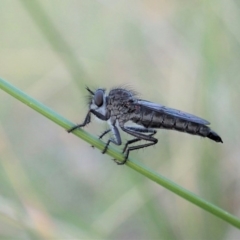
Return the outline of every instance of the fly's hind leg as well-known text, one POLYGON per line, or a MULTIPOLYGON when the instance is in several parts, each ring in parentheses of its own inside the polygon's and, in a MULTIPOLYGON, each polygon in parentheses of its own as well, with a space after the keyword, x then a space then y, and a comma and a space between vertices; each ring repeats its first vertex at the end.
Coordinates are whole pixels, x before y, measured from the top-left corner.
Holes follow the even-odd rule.
POLYGON ((130 152, 131 151, 155 145, 158 141, 156 138, 152 137, 156 132, 155 130, 149 129, 143 129, 131 127, 127 127, 121 126, 121 129, 125 132, 131 135, 136 137, 135 139, 131 140, 132 142, 126 144, 132 144, 130 143, 136 142, 141 140, 145 140, 151 142, 149 143, 143 144, 126 148, 125 151, 126 151, 125 158, 123 162, 117 162, 117 164, 122 165, 126 163, 130 152), (145 132, 148 131, 153 132, 149 135, 146 135, 141 132, 145 132))
MULTIPOLYGON (((145 136, 149 136, 151 137, 155 135, 157 131, 153 129, 142 128, 132 127, 126 127, 126 129, 128 129, 142 133, 149 133, 151 134, 145 136)), ((123 149, 122 153, 126 153, 125 152, 128 147, 128 145, 139 141, 143 139, 137 138, 136 138, 128 141, 127 141, 123 149)))
POLYGON ((154 145, 157 143, 157 139, 154 138, 156 141, 149 143, 135 146, 129 147, 126 152, 125 156, 125 160, 122 162, 117 164, 125 164, 127 161, 130 151, 131 151, 147 147, 154 145))

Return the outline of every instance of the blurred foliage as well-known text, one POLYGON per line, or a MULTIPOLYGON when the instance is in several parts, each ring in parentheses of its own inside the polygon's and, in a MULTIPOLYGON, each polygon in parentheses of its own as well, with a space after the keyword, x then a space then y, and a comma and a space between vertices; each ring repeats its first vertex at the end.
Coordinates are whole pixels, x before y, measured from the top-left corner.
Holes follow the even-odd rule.
MULTIPOLYGON (((12 1, 2 0, 0 11, 0 75, 57 112, 73 121, 80 122, 84 119, 87 110, 84 86, 109 88, 123 84, 128 84, 137 90, 142 98, 189 112, 207 119, 212 123, 212 128, 221 135, 225 144, 217 144, 206 139, 169 131, 158 131, 159 144, 154 147, 133 153, 140 161, 186 188, 235 215, 239 216, 240 187, 239 183, 240 155, 239 105, 240 75, 240 5, 237 0, 207 1, 112 1, 108 0, 90 1, 41 1, 32 0, 12 1)), ((1 91, 0 132, 1 159, 0 178, 1 185, 0 200, 0 239, 141 239, 239 239, 240 235, 237 229, 158 186, 126 167, 119 167, 111 161, 110 157, 92 149, 88 144, 67 133, 54 124, 1 91)), ((99 134, 107 127, 94 122, 86 128, 90 133, 99 134)))

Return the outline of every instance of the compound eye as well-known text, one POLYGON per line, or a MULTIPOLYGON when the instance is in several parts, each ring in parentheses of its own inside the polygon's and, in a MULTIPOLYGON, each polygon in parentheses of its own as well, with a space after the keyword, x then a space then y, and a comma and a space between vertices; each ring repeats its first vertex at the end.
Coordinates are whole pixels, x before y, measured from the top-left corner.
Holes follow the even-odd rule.
POLYGON ((103 104, 103 100, 104 92, 101 90, 97 90, 94 95, 94 103, 99 107, 101 107, 103 104))

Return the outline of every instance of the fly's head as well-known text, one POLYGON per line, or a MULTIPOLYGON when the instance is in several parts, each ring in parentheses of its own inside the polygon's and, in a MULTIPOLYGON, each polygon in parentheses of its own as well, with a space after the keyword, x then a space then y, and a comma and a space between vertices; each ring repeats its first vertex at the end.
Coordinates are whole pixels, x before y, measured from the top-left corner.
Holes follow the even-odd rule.
POLYGON ((94 110, 102 114, 102 115, 106 115, 107 113, 106 104, 107 106, 107 96, 105 90, 100 88, 98 89, 94 92, 87 87, 86 89, 87 89, 90 94, 89 97, 89 109, 94 110))

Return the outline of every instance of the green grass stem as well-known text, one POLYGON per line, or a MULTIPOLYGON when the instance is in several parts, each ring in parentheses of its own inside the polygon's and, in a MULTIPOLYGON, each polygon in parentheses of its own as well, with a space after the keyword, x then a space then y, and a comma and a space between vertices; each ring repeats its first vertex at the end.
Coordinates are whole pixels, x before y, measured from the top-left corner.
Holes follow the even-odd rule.
MULTIPOLYGON (((126 165, 131 168, 157 183, 176 194, 198 206, 203 209, 209 212, 234 226, 240 229, 240 219, 234 216, 220 208, 208 202, 196 195, 164 177, 143 165, 134 160, 130 157, 126 165)), ((74 124, 41 103, 26 94, 17 88, 6 81, 0 78, 0 88, 9 94, 30 107, 40 113, 60 126, 67 130, 74 126, 74 124)), ((93 136, 82 129, 78 129, 72 133, 81 138, 98 149, 103 150, 104 146, 104 142, 93 136)), ((107 152, 107 154, 120 161, 123 161, 124 157, 119 151, 110 146, 107 152)))

